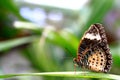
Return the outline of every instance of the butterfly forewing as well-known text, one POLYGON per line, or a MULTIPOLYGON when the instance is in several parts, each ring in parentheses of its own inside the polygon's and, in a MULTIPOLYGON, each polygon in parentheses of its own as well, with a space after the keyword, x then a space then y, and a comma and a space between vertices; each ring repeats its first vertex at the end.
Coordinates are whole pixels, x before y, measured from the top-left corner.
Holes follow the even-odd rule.
POLYGON ((112 58, 111 56, 109 47, 107 43, 107 40, 104 28, 101 24, 94 24, 90 26, 90 27, 84 34, 78 48, 78 54, 77 59, 76 57, 74 61, 81 67, 84 67, 97 72, 108 72, 110 70, 112 62, 112 58))

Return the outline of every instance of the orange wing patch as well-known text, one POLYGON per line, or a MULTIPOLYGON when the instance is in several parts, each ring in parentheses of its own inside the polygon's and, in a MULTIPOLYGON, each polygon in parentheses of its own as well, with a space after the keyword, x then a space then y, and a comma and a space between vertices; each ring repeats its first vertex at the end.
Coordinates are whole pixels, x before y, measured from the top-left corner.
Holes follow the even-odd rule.
POLYGON ((99 51, 95 51, 94 54, 93 54, 89 57, 88 58, 89 69, 99 72, 105 71, 104 70, 104 68, 106 64, 106 57, 105 53, 100 50, 99 51))

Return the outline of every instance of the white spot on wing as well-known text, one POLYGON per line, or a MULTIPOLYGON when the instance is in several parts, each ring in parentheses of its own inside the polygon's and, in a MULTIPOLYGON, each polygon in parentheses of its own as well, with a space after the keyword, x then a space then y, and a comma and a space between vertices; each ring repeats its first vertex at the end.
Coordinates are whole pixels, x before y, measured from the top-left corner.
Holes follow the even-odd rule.
POLYGON ((93 39, 100 40, 101 38, 99 34, 93 35, 95 34, 86 33, 88 34, 85 34, 84 38, 87 38, 93 40, 93 39))

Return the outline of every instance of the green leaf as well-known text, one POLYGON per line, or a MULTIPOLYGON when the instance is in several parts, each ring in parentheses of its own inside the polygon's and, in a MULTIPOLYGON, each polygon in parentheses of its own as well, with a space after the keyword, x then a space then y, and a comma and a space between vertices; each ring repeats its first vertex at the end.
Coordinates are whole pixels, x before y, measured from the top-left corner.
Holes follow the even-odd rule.
POLYGON ((34 40, 34 37, 25 37, 23 38, 13 39, 6 41, 0 42, 0 51, 4 51, 5 50, 10 49, 23 44, 28 43, 34 40))
POLYGON ((81 78, 98 78, 111 79, 120 79, 120 76, 118 75, 110 74, 100 73, 86 72, 45 72, 41 73, 28 73, 14 74, 10 74, 0 75, 0 78, 7 78, 19 76, 46 76, 59 77, 68 77, 81 78))
POLYGON ((92 24, 96 23, 100 23, 104 21, 103 20, 106 14, 111 8, 114 2, 113 0, 91 0, 91 3, 89 7, 90 7, 91 11, 91 12, 90 16, 86 22, 87 23, 83 23, 84 25, 84 26, 79 34, 79 37, 83 37, 82 36, 86 29, 88 29, 88 27, 92 24))
POLYGON ((76 37, 72 34, 66 31, 56 32, 58 31, 48 30, 49 32, 46 34, 50 36, 45 36, 47 37, 47 41, 51 42, 52 43, 60 46, 64 49, 68 51, 69 53, 70 54, 75 57, 76 56, 77 48, 79 42, 76 37), (74 42, 74 43, 73 44, 73 42, 74 42))

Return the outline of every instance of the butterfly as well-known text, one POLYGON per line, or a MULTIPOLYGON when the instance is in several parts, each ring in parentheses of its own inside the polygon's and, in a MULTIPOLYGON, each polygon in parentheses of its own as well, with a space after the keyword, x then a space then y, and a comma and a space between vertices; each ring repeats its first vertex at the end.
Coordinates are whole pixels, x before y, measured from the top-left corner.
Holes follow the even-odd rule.
POLYGON ((81 40, 79 45, 77 54, 77 58, 74 58, 74 62, 79 66, 83 68, 84 68, 97 72, 102 72, 106 73, 110 71, 112 63, 112 55, 110 54, 110 50, 108 45, 105 31, 103 26, 102 25, 102 24, 97 23, 92 25, 91 25, 89 29, 85 32, 81 40))

